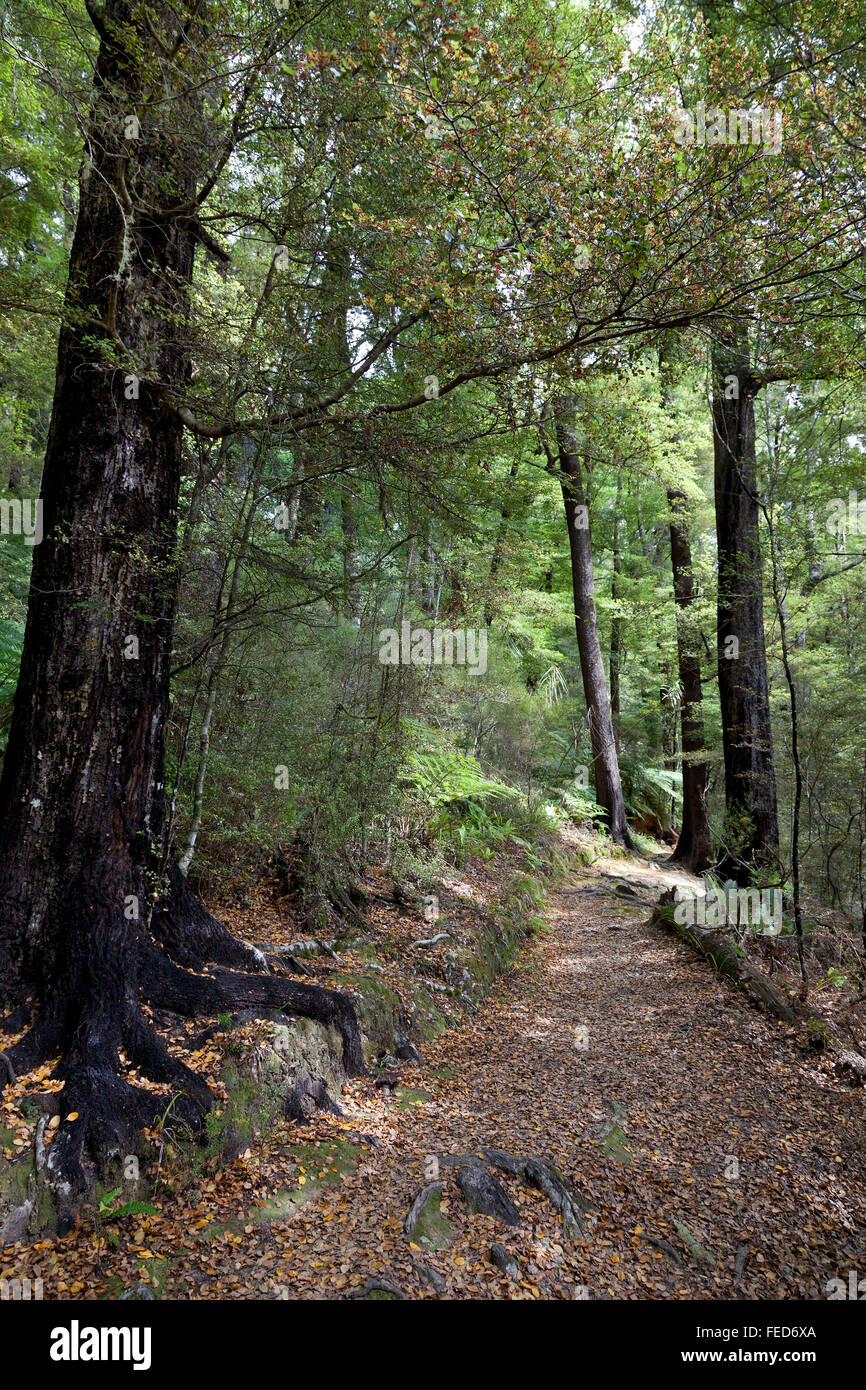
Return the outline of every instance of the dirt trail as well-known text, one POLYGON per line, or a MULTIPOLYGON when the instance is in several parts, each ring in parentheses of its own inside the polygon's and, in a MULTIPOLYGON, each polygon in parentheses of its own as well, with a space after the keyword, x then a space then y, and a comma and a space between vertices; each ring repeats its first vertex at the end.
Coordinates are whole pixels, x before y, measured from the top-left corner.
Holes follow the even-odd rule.
POLYGON ((788 1030, 762 1017, 684 947, 646 923, 647 907, 598 892, 607 875, 628 880, 649 900, 679 875, 635 859, 599 862, 551 897, 548 933, 531 949, 527 962, 492 996, 469 1028, 452 1033, 425 1049, 425 1063, 408 1084, 435 1086, 435 1099, 400 1111, 398 1090, 386 1116, 365 1082, 349 1094, 352 1126, 383 1135, 384 1145, 367 1152, 357 1172, 307 1205, 291 1223, 280 1277, 291 1297, 332 1297, 373 1277, 398 1285, 409 1298, 438 1296, 420 1265, 442 1277, 445 1297, 733 1298, 824 1298, 827 1280, 866 1269, 863 1092, 844 1090, 794 1047, 788 1030), (432 1174, 428 1156, 476 1151, 483 1145, 553 1162, 587 1202, 586 1238, 568 1243, 546 1199, 511 1177, 502 1179, 525 1220, 514 1230, 468 1212, 448 1169, 444 1212, 453 1229, 453 1244, 437 1253, 409 1247, 401 1227, 412 1198, 432 1174), (515 1284, 488 1261, 493 1240, 502 1241, 520 1264, 521 1280, 515 1284))
POLYGON ((661 889, 687 876, 635 858, 598 860, 550 894, 544 915, 548 925, 469 1023, 424 1046, 423 1066, 404 1068, 393 1096, 365 1077, 346 1087, 343 1117, 319 1116, 304 1127, 282 1123, 264 1142, 208 1176, 159 1188, 157 1213, 129 1219, 112 1246, 88 1226, 55 1247, 49 1239, 17 1250, 9 1271, 45 1278, 46 1297, 114 1298, 139 1277, 167 1299, 340 1298, 378 1278, 413 1298, 823 1299, 830 1279, 866 1278, 866 1181, 864 1177, 864 1090, 848 1090, 833 1079, 827 1061, 801 1050, 788 1027, 768 1020, 672 936, 646 924, 661 889), (581 1200, 583 1235, 569 1241, 548 1199, 515 1176, 498 1175, 520 1214, 521 1225, 507 1227, 469 1211, 444 1156, 477 1152, 484 1147, 542 1159, 562 1174, 581 1200), (409 1244, 402 1223, 416 1195, 434 1176, 438 1161, 443 1183, 444 1248, 409 1244), (520 1269, 511 1279, 490 1261, 491 1243, 502 1242, 520 1269))

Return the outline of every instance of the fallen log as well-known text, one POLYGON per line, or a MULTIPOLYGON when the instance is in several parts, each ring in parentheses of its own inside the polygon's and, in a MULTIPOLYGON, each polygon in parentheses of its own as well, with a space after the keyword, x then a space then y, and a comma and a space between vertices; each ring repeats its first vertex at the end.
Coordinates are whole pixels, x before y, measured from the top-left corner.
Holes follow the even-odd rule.
POLYGON ((805 1005, 787 999, 772 982, 740 954, 734 944, 720 932, 695 925, 676 922, 673 910, 678 900, 676 890, 671 888, 660 897, 649 920, 649 925, 660 926, 675 933, 766 1012, 788 1023, 804 1029, 812 1046, 817 1045, 835 1055, 834 1069, 843 1082, 856 1086, 866 1085, 866 1058, 856 1041, 853 1050, 834 1026, 825 1019, 812 1017, 805 1005))
POLYGON ((790 1003, 769 979, 744 958, 733 943, 720 932, 713 929, 676 921, 673 910, 679 900, 675 889, 670 889, 663 894, 654 908, 648 924, 661 927, 676 934, 700 955, 711 962, 717 971, 728 978, 763 1010, 788 1023, 796 1023, 796 1014, 790 1003))

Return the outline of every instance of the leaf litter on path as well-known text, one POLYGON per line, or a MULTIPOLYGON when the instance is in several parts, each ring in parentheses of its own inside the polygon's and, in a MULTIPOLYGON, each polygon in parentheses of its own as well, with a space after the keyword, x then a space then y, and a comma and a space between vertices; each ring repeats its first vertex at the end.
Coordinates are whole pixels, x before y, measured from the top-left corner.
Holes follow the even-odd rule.
MULTIPOLYGON (((611 901, 618 932, 598 900, 579 891, 599 881, 589 871, 550 895, 546 914, 551 930, 537 938, 469 1022, 425 1044, 423 1067, 409 1067, 405 1079, 433 1101, 404 1108, 362 1078, 345 1088, 342 1118, 321 1115, 305 1126, 281 1124, 258 1148, 204 1179, 176 1184, 156 1200, 158 1215, 132 1218, 116 1249, 83 1230, 62 1242, 15 1248, 15 1273, 44 1276, 47 1297, 113 1297, 139 1277, 165 1297, 323 1299, 357 1296, 470 1299, 820 1299, 826 1283, 866 1260, 863 1143, 864 1091, 841 1090, 815 1059, 794 1050, 787 1028, 760 1015, 679 943, 636 919, 630 903, 611 901), (543 1159, 571 1190, 582 1213, 581 1233, 565 1237, 561 1219, 544 1194, 497 1170, 521 1223, 513 1226, 468 1210, 447 1157, 491 1150, 543 1159), (421 1249, 407 1238, 403 1222, 419 1191, 432 1181, 441 1183, 437 1212, 450 1237, 421 1249), (308 1185, 306 1200, 285 1200, 308 1185), (348 1144, 353 1161, 339 1161, 348 1144)), ((655 883, 640 864, 633 882, 655 883)))

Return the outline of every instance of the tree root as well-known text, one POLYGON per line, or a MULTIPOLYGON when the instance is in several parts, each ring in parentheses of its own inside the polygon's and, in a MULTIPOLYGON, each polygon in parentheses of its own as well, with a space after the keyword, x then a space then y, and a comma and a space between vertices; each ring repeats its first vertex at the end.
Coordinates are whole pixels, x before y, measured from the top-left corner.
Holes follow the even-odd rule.
POLYGON ((491 1217, 509 1226, 517 1226, 521 1224, 520 1213, 511 1201, 499 1180, 479 1163, 465 1165, 457 1169, 456 1180, 469 1210, 491 1217))
POLYGON ((150 950, 143 964, 142 983, 144 996, 150 1002, 188 1018, 259 1006, 263 1017, 271 1017, 275 1010, 291 1016, 307 1017, 324 1024, 336 1026, 343 1040, 343 1061, 348 1075, 362 1075, 364 1070, 360 1031, 354 1006, 348 995, 281 976, 255 977, 217 969, 206 974, 196 975, 179 969, 158 951, 150 950))
POLYGON ((320 1079, 314 1079, 305 1073, 299 1076, 285 1097, 283 1104, 283 1113, 288 1120, 303 1122, 309 1119, 311 1114, 319 1111, 341 1117, 345 1113, 330 1095, 326 1083, 320 1079))
POLYGON ((378 1293, 398 1301, 406 1301, 406 1296, 399 1286, 383 1279, 375 1278, 369 1278, 365 1284, 352 1289, 344 1295, 344 1300, 365 1300, 378 1293))
POLYGON ((499 1149, 482 1148, 475 1152, 465 1155, 437 1155, 440 1165, 461 1169, 486 1165, 520 1178, 527 1185, 542 1192, 551 1204, 562 1215, 563 1233, 568 1240, 574 1235, 586 1235, 581 1220, 581 1211, 590 1205, 571 1190, 555 1169, 539 1158, 515 1156, 499 1149))
MULTIPOLYGON (((145 1002, 184 1017, 212 1017, 226 1011, 260 1017, 305 1017, 340 1030, 345 1071, 351 1076, 365 1073, 360 1030, 354 1005, 348 995, 270 972, 263 953, 236 939, 198 903, 176 865, 169 873, 169 893, 154 912, 149 935, 143 925, 129 924, 120 931, 108 913, 98 921, 74 919, 68 935, 74 950, 45 992, 42 1010, 22 1039, 0 1055, 0 1091, 37 1066, 59 1057, 53 1076, 65 1082, 59 1112, 64 1117, 47 1152, 45 1171, 57 1208, 60 1235, 72 1227, 76 1202, 89 1186, 84 1155, 89 1155, 103 1173, 107 1163, 135 1152, 142 1132, 170 1114, 197 1134, 214 1100, 206 1081, 171 1053, 141 1009, 145 1002), (146 1079, 173 1088, 171 1097, 132 1085, 122 1076, 121 1050, 146 1079)), ((340 1114, 324 1085, 310 1078, 305 1095, 294 1098, 302 1113, 305 1101, 340 1114)))
MULTIPOLYGON (((75 1223, 76 1202, 89 1187, 82 1158, 85 1149, 102 1163, 108 1158, 123 1159, 140 1145, 140 1131, 157 1123, 170 1107, 173 1114, 194 1132, 201 1127, 204 1108, 187 1094, 170 1098, 132 1086, 106 1067, 75 1065, 67 1068, 62 1063, 57 1072, 65 1071, 64 1109, 68 1106, 66 1121, 59 1128, 48 1155, 47 1170, 57 1209, 59 1235, 67 1234, 75 1223)), ((205 1085, 209 1106, 211 1097, 205 1085)))
POLYGON ((206 962, 256 973, 267 973, 268 967, 264 952, 237 939, 215 918, 198 901, 177 864, 173 863, 168 870, 169 892, 156 907, 151 920, 150 932, 169 958, 186 969, 201 969, 206 962))

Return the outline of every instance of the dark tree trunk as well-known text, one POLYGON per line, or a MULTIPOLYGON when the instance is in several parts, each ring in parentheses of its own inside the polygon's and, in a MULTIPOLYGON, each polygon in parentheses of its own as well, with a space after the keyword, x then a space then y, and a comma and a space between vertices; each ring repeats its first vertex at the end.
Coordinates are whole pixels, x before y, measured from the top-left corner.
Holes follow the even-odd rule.
POLYGON ((497 579, 508 536, 508 526, 511 516, 510 493, 513 488, 519 468, 520 459, 518 455, 513 459, 505 489, 505 499, 502 504, 487 582, 487 593, 485 601, 484 620, 487 627, 492 625, 494 617, 494 609, 493 598, 497 579))
POLYGON ((713 351, 715 494, 718 547, 718 663, 726 784, 725 853, 721 872, 743 885, 753 880, 778 854, 778 826, 774 762, 763 617, 762 564, 758 524, 754 416, 754 395, 758 387, 750 369, 747 337, 743 329, 724 328, 713 351))
POLYGON ((584 692, 590 726, 596 800, 604 810, 607 827, 614 842, 633 848, 627 824, 605 674, 604 662, 598 631, 595 603, 592 547, 588 508, 583 487, 579 448, 574 427, 576 404, 571 396, 556 401, 555 412, 560 475, 570 546, 576 631, 584 692))
POLYGON ((669 488, 667 495, 671 511, 670 534, 673 584, 677 613, 677 646, 679 681, 681 688, 680 712, 682 748, 683 814, 681 831, 672 859, 688 871, 698 874, 708 867, 712 859, 711 836, 705 801, 707 770, 702 708, 702 682, 700 660, 689 631, 690 612, 694 598, 694 587, 691 551, 686 514, 686 498, 682 492, 669 488))
MULTIPOLYGON (((712 863, 712 841, 705 800, 708 775, 702 705, 702 679, 697 633, 692 622, 695 591, 688 520, 687 498, 682 491, 671 487, 666 492, 670 511, 670 543, 673 585, 676 607, 678 672, 681 691, 680 712, 682 752, 683 806, 682 828, 672 859, 689 872, 699 874, 712 863)), ((668 340, 660 347, 659 364, 662 404, 669 413, 672 409, 670 369, 672 343, 668 340)))
MULTIPOLYGON (((190 222, 160 214, 160 206, 188 203, 197 183, 190 152, 204 145, 197 109, 185 93, 195 91, 205 72, 161 73, 157 48, 125 0, 105 4, 87 144, 94 165, 85 165, 59 348, 56 387, 43 479, 44 539, 35 549, 23 658, 0 793, 3 854, 0 869, 0 990, 12 1003, 28 991, 41 1005, 36 1023, 7 1056, 16 1072, 58 1055, 65 1114, 47 1162, 61 1208, 86 1186, 81 1153, 130 1152, 140 1129, 165 1109, 165 1099, 124 1081, 119 1053, 147 1076, 177 1088, 176 1115, 198 1126, 212 1098, 204 1082, 167 1051, 141 1009, 144 1001, 181 1012, 210 1012, 242 1002, 339 1021, 350 1071, 362 1067, 358 1027, 348 998, 267 974, 203 973, 209 963, 259 972, 267 968, 261 954, 235 940, 196 903, 176 868, 165 874, 164 731, 169 699, 169 663, 177 592, 176 529, 182 426, 167 397, 182 388, 188 370, 182 341, 194 249, 190 222), (150 82, 175 81, 174 100, 148 102, 150 82), (140 113, 140 138, 125 138, 125 116, 140 113)), ((149 21, 170 31, 173 6, 150 4, 149 21)))
POLYGON ((609 656, 611 717, 617 758, 620 754, 621 682, 622 642, 622 617, 618 606, 621 596, 620 578, 622 573, 622 521, 620 516, 622 488, 622 473, 617 476, 617 492, 614 525, 611 599, 612 603, 610 649, 609 656))

